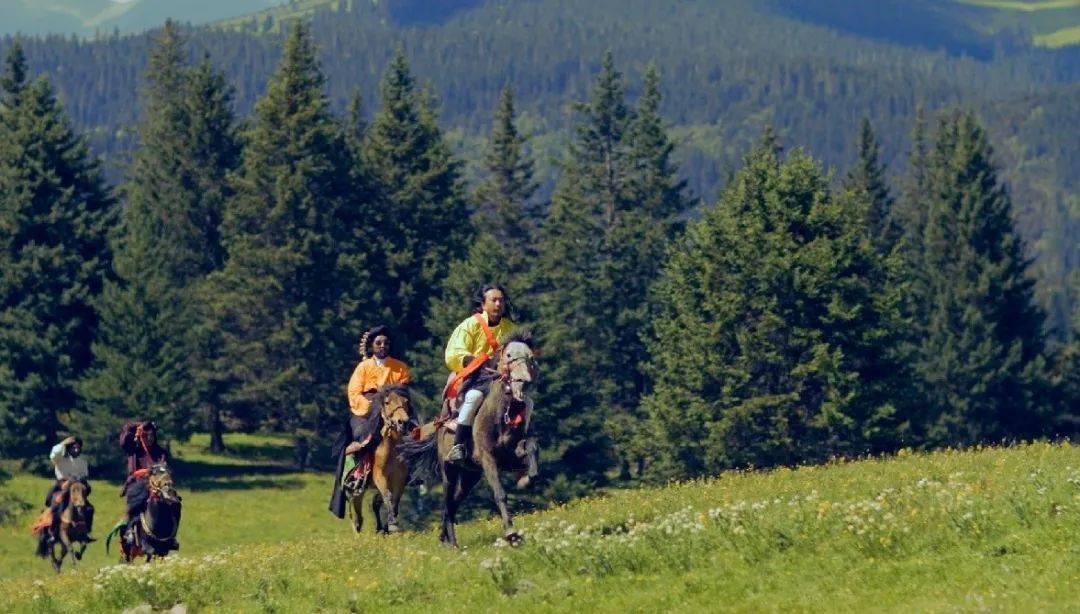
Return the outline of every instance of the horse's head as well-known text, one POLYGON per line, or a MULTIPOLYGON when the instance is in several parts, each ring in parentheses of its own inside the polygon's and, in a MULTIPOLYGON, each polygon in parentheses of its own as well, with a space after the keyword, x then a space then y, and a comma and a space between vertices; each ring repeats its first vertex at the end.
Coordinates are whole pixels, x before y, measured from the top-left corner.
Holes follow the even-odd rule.
POLYGON ((148 487, 151 498, 163 500, 170 503, 177 503, 181 500, 174 486, 173 479, 166 463, 154 463, 149 469, 148 487))
POLYGON ((74 507, 85 506, 87 503, 86 485, 80 481, 76 480, 70 483, 68 490, 69 505, 74 507))
POLYGON ((498 370, 514 400, 524 402, 532 385, 538 380, 538 369, 533 351, 531 347, 531 336, 527 333, 520 333, 510 337, 503 346, 500 356, 498 370))
POLYGON ((391 386, 380 391, 379 409, 383 424, 384 432, 393 432, 403 436, 418 425, 413 416, 410 400, 407 390, 404 386, 391 386))

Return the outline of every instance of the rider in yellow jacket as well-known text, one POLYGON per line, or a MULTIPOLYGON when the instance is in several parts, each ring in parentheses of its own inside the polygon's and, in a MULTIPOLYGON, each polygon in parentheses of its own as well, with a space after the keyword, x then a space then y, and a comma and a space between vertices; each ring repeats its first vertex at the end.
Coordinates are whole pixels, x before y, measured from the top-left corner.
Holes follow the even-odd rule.
MULTIPOLYGON (((488 330, 496 343, 501 344, 513 332, 514 326, 509 315, 509 301, 504 288, 498 285, 491 284, 481 287, 473 301, 474 314, 460 323, 450 337, 444 355, 446 366, 457 375, 477 369, 484 359, 495 356, 495 349, 488 340, 488 330)), ((469 387, 467 382, 476 378, 470 372, 462 387, 465 392, 464 400, 459 411, 454 445, 445 458, 450 462, 460 461, 466 457, 466 445, 471 437, 471 428, 476 411, 484 397, 484 390, 469 387)))

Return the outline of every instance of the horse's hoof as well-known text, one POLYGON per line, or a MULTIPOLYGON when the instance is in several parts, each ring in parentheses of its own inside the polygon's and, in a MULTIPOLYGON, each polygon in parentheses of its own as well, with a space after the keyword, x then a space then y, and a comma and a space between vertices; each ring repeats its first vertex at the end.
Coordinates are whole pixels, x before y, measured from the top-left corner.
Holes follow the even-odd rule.
POLYGON ((524 537, 516 531, 508 532, 504 537, 505 541, 512 547, 517 547, 521 545, 523 541, 524 537))
POLYGON ((387 532, 391 534, 401 533, 402 531, 401 527, 395 523, 391 523, 387 528, 387 532))
POLYGON ((515 484, 515 489, 523 489, 527 487, 531 482, 531 476, 525 475, 518 479, 515 484))

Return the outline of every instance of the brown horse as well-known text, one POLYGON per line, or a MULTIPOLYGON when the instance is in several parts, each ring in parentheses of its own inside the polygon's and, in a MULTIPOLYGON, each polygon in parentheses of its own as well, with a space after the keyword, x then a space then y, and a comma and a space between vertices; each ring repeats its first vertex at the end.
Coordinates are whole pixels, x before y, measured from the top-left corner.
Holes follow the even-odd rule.
POLYGON ((42 528, 39 534, 39 554, 48 553, 55 571, 59 574, 64 559, 70 553, 72 557, 71 562, 73 569, 82 557, 88 544, 92 540, 89 536, 92 529, 93 517, 93 508, 88 501, 88 487, 84 482, 76 480, 69 483, 66 488, 67 505, 60 514, 58 526, 55 530, 51 524, 42 528))
POLYGON ((173 479, 167 465, 163 463, 156 463, 150 467, 148 477, 148 487, 149 495, 145 508, 139 515, 134 523, 120 522, 108 535, 106 541, 106 550, 108 554, 110 542, 114 534, 119 532, 121 537, 120 541, 122 561, 130 563, 136 557, 145 556, 147 563, 155 557, 162 558, 178 546, 175 540, 181 518, 182 500, 176 491, 173 479))
MULTIPOLYGON (((401 531, 397 518, 400 501, 408 479, 408 468, 397 452, 398 443, 415 427, 416 422, 406 387, 401 385, 392 385, 380 388, 371 399, 371 412, 378 414, 380 423, 378 427, 380 439, 373 453, 370 472, 361 476, 348 476, 343 484, 346 498, 349 502, 354 531, 358 532, 362 529, 363 521, 362 502, 370 482, 374 482, 376 493, 373 498, 372 508, 376 521, 376 530, 380 533, 396 533, 401 531), (387 518, 384 524, 381 508, 385 501, 387 505, 387 518)), ((351 446, 345 450, 346 454, 356 452, 355 448, 351 446)))
POLYGON ((470 456, 461 465, 443 461, 453 444, 454 435, 446 425, 449 421, 444 417, 422 426, 420 441, 404 441, 400 446, 403 458, 410 468, 410 476, 427 481, 441 475, 444 491, 444 501, 440 541, 457 548, 455 529, 457 510, 482 475, 488 481, 503 522, 505 539, 512 545, 518 545, 522 538, 514 529, 505 491, 500 481, 500 471, 512 471, 519 474, 518 487, 524 487, 538 472, 536 439, 526 437, 532 402, 528 393, 537 380, 538 372, 528 333, 520 333, 509 337, 493 360, 495 368, 487 370, 495 376, 474 421, 470 456))

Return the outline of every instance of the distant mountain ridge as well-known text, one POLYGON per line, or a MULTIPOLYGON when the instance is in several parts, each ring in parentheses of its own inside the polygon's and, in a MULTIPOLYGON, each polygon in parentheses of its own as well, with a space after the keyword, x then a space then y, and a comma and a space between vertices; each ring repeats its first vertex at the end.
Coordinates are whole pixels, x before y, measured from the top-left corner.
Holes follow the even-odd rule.
POLYGON ((123 33, 135 33, 158 27, 169 17, 181 23, 202 24, 260 11, 283 4, 285 0, 135 0, 123 3, 112 0, 0 0, 0 34, 48 35, 53 34, 93 37, 96 33, 109 34, 115 31, 123 33))

